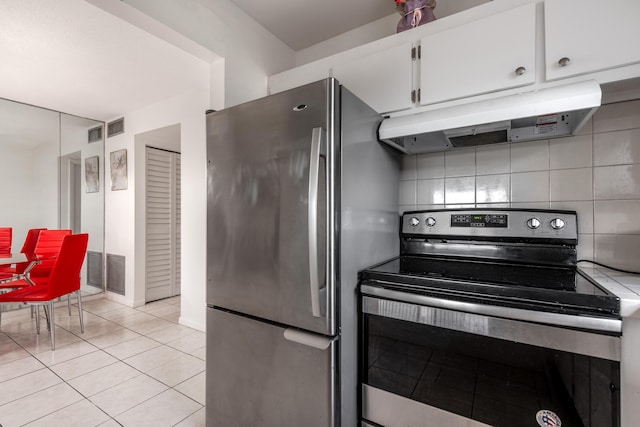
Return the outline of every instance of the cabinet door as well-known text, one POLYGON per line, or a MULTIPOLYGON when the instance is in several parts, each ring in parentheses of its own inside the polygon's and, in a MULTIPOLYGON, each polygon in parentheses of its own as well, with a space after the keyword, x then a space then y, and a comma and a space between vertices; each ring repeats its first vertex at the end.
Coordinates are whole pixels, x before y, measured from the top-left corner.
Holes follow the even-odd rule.
POLYGON ((536 22, 535 3, 527 5, 478 20, 461 26, 437 33, 421 39, 421 54, 420 71, 421 105, 429 104, 531 84, 535 83, 535 42, 536 22))
POLYGON ((640 0, 613 0, 604 2, 593 0, 546 0, 544 5, 545 11, 545 43, 546 77, 549 80, 598 71, 630 64, 640 62, 640 50, 637 45, 640 38, 640 0))
POLYGON ((376 111, 380 113, 412 108, 413 103, 411 99, 412 83, 412 63, 411 52, 412 44, 408 42, 398 46, 384 50, 371 55, 346 62, 337 64, 333 68, 333 76, 348 89, 360 98, 376 111))

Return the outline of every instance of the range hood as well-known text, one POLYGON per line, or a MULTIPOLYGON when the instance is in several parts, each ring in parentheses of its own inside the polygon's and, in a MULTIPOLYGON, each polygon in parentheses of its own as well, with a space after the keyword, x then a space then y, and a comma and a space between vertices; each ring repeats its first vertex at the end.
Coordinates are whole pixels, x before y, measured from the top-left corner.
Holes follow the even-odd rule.
POLYGON ((551 87, 533 91, 426 111, 415 114, 385 118, 381 123, 378 130, 378 139, 408 154, 415 154, 497 143, 527 141, 560 137, 572 135, 585 124, 601 104, 602 92, 596 80, 551 87))

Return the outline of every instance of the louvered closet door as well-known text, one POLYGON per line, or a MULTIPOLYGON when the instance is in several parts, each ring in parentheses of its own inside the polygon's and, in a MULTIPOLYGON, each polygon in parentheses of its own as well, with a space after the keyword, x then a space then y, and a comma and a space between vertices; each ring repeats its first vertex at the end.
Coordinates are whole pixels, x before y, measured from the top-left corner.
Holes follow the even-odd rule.
POLYGON ((173 295, 179 295, 181 287, 181 191, 180 193, 181 185, 181 162, 179 153, 174 153, 175 163, 175 176, 176 180, 175 185, 175 224, 174 222, 175 250, 173 256, 175 269, 173 295))
POLYGON ((146 298, 147 302, 180 294, 180 154, 147 147, 146 152, 146 298))

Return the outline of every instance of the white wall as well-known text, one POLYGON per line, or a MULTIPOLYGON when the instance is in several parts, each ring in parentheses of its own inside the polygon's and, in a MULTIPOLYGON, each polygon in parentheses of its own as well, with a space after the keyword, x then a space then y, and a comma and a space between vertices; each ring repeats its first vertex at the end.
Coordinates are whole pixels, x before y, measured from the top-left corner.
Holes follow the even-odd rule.
MULTIPOLYGON (((126 0, 127 3, 189 38, 223 58, 224 74, 224 94, 216 93, 216 97, 224 96, 224 106, 229 106, 267 95, 267 76, 294 67, 294 53, 291 49, 262 27, 233 4, 226 0, 168 0, 161 2, 154 0, 126 0)), ((213 76, 215 81, 220 76, 213 76)), ((212 99, 213 106, 217 99, 212 99)))
POLYGON ((362 26, 306 48, 295 52, 295 65, 298 66, 321 59, 346 50, 395 34, 396 26, 400 16, 399 14, 393 14, 363 26, 362 26))
MULTIPOLYGON (((206 225, 206 154, 205 111, 209 105, 209 76, 207 72, 202 75, 202 84, 200 88, 133 112, 125 114, 125 133, 108 139, 106 143, 106 155, 108 160, 110 152, 127 148, 128 162, 128 189, 119 191, 106 190, 105 227, 105 249, 107 253, 126 256, 126 288, 124 297, 109 293, 108 297, 132 306, 143 305, 145 300, 144 248, 145 230, 144 215, 145 203, 144 177, 145 153, 143 143, 135 144, 135 135, 175 124, 180 124, 182 175, 182 274, 181 323, 204 331, 205 325, 205 259, 206 243, 204 230, 206 225)), ((110 165, 106 162, 107 188, 110 188, 110 165)))

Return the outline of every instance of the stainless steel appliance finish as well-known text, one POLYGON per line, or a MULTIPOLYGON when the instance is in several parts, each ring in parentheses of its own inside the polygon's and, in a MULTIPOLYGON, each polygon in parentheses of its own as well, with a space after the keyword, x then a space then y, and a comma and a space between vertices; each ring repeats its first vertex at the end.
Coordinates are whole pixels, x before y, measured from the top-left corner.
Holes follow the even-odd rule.
MULTIPOLYGON (((501 318, 539 323, 545 325, 563 326, 607 333, 620 334, 622 330, 622 320, 614 318, 595 317, 537 311, 494 305, 482 304, 437 298, 387 289, 373 286, 363 285, 361 289, 362 293, 392 300, 400 307, 404 307, 403 313, 419 311, 420 323, 428 324, 425 317, 438 313, 438 309, 450 309, 465 313, 473 313, 477 315, 495 316, 501 318), (426 307, 433 308, 433 310, 424 308, 426 307)), ((363 302, 363 311, 367 313, 390 316, 387 311, 382 308, 386 305, 379 305, 381 300, 364 297, 363 302)), ((613 355, 607 352, 607 359, 620 360, 619 349, 613 355)), ((393 315, 392 317, 403 320, 413 320, 393 315)), ((492 328, 483 334, 496 333, 492 328)), ((472 317, 467 316, 464 321, 470 321, 472 317)), ((480 333, 477 329, 468 332, 480 333)), ((438 326, 444 327, 448 326, 439 324, 438 326)), ((524 342, 528 342, 520 338, 524 342)))
POLYGON ((338 339, 314 335, 292 329, 274 325, 220 310, 211 309, 207 320, 208 338, 207 359, 213 359, 213 364, 207 365, 207 426, 297 425, 301 426, 314 425, 325 426, 334 425, 336 399, 340 396, 331 392, 335 387, 336 375, 330 375, 338 369, 336 355, 338 339), (288 331, 300 335, 292 339, 288 338, 288 331))
POLYGON ((427 425, 472 426, 556 425, 569 426, 620 426, 620 369, 622 324, 619 299, 594 283, 576 267, 577 215, 569 211, 498 209, 460 209, 407 212, 402 217, 401 256, 361 271, 362 319, 362 399, 364 421, 386 426, 420 426, 427 425), (546 417, 550 424, 539 423, 538 418, 546 417))
POLYGON ((357 270, 397 254, 399 157, 375 138, 380 117, 335 80, 329 79, 207 115, 208 201, 207 238, 207 426, 261 425, 268 426, 351 426, 357 423, 357 270))
POLYGON ((433 298, 423 297, 423 304, 410 304, 402 301, 407 295, 400 292, 389 291, 385 292, 373 287, 368 287, 361 291, 366 294, 382 294, 385 298, 363 297, 363 312, 369 314, 453 330, 496 338, 616 361, 620 361, 620 341, 619 337, 584 331, 593 330, 597 327, 611 327, 604 331, 621 333, 621 321, 613 319, 600 319, 507 308, 507 307, 475 305, 433 298), (451 302, 455 309, 450 310, 437 307, 451 302), (549 326, 553 324, 560 326, 572 326, 580 330, 549 326), (479 314, 486 311, 495 312, 494 316, 479 314))
MULTIPOLYGON (((374 387, 364 384, 362 388, 363 413, 376 421, 375 427, 382 425, 386 427, 401 426, 405 427, 420 426, 473 427, 490 427, 490 425, 428 405, 408 399, 402 396, 374 387)), ((363 427, 374 427, 374 424, 370 424, 365 421, 363 427)))
POLYGON ((454 236, 478 240, 505 237, 513 239, 541 239, 577 241, 577 216, 555 211, 526 211, 493 209, 476 211, 461 210, 454 213, 445 210, 416 212, 403 216, 402 233, 427 237, 441 235, 446 236, 450 239, 454 236))

